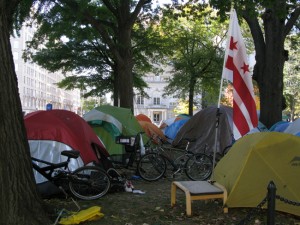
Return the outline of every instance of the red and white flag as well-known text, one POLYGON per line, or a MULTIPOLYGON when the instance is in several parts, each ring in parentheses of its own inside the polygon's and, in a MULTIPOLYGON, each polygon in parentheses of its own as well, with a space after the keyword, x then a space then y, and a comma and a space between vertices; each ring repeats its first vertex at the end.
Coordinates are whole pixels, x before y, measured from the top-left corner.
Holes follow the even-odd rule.
POLYGON ((247 133, 253 128, 257 127, 258 121, 255 101, 253 85, 252 81, 252 77, 249 71, 249 67, 248 58, 246 52, 246 48, 243 40, 238 22, 237 16, 235 10, 232 10, 230 18, 230 22, 229 29, 226 51, 225 56, 225 61, 222 76, 222 78, 226 79, 232 82, 233 86, 233 133, 235 140, 236 140, 247 133))

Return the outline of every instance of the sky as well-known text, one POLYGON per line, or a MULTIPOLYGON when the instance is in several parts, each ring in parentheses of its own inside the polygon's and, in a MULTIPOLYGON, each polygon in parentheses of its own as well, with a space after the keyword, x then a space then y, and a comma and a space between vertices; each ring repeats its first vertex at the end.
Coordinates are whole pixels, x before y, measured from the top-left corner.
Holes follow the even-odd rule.
POLYGON ((171 3, 171 0, 159 0, 157 1, 161 4, 164 4, 171 3))

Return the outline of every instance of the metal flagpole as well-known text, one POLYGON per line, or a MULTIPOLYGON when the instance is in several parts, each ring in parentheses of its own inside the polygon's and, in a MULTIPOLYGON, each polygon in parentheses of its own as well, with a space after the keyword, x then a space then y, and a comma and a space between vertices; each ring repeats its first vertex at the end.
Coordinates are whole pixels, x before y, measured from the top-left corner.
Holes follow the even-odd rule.
MULTIPOLYGON (((219 95, 217 108, 216 117, 215 136, 214 148, 213 155, 213 167, 212 171, 211 180, 215 179, 214 178, 214 170, 216 162, 216 154, 218 146, 218 141, 217 143, 218 137, 219 125, 221 112, 220 111, 220 104, 222 92, 223 82, 223 71, 222 74, 220 85, 219 95)), ((232 28, 230 27, 232 26, 230 22, 227 36, 228 36, 227 38, 226 49, 223 64, 223 69, 224 71, 226 61, 227 59, 228 51, 228 47, 230 42, 230 32, 232 28)), ((233 6, 230 13, 230 15, 232 15, 233 6)), ((231 21, 231 16, 230 17, 230 21, 231 21)))

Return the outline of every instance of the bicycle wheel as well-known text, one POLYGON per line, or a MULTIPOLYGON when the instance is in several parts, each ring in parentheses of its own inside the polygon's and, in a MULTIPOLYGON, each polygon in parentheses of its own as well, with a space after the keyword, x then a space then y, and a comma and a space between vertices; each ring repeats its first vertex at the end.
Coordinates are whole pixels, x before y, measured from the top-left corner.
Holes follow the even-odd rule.
POLYGON ((108 192, 110 187, 110 181, 109 177, 105 171, 98 167, 92 166, 84 166, 80 168, 79 168, 72 173, 71 178, 69 181, 69 188, 73 195, 80 199, 87 200, 92 200, 100 198, 108 192))
POLYGON ((198 153, 193 155, 186 161, 185 168, 185 172, 188 178, 189 178, 192 180, 196 180, 200 181, 202 180, 206 180, 211 176, 213 167, 213 163, 211 158, 208 155, 200 153, 198 153))
POLYGON ((140 161, 139 161, 137 169, 139 174, 144 180, 149 181, 155 181, 160 179, 165 173, 167 168, 166 161, 161 155, 154 153, 150 153, 141 157, 140 161))

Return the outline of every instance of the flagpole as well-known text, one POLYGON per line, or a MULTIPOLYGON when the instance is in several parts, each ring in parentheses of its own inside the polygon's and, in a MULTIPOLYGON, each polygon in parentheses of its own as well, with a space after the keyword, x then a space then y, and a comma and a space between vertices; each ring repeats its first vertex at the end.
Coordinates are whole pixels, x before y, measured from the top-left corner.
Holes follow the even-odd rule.
MULTIPOLYGON (((216 162, 216 156, 217 146, 219 121, 220 117, 220 104, 222 92, 223 84, 223 70, 222 72, 222 73, 220 85, 218 101, 216 116, 216 120, 215 135, 215 139, 213 155, 213 165, 211 179, 212 181, 214 178, 214 170, 216 162)), ((229 39, 230 32, 227 32, 227 40, 226 47, 223 64, 223 69, 225 68, 226 59, 225 55, 226 56, 228 51, 228 47, 227 47, 230 42, 230 37, 229 39)), ((230 22, 232 15, 233 7, 232 6, 230 13, 230 22)), ((232 27, 231 23, 229 23, 229 27, 228 31, 231 31, 232 27)))

